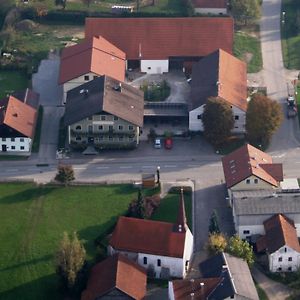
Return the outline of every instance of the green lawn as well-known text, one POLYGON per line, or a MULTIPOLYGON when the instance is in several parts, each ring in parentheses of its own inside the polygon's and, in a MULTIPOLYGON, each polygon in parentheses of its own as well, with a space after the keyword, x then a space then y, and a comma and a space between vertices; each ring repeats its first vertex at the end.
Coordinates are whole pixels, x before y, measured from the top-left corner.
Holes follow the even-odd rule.
POLYGON ((14 71, 8 71, 0 70, 0 98, 4 97, 8 94, 12 93, 12 92, 24 89, 28 86, 29 82, 27 76, 24 72, 18 70, 14 71))
POLYGON ((298 85, 297 90, 297 102, 298 116, 299 126, 300 124, 300 85, 298 85))
POLYGON ((28 300, 38 299, 43 300, 64 299, 57 291, 57 279, 55 272, 53 256, 64 231, 70 232, 77 231, 80 239, 84 240, 84 244, 87 251, 87 256, 89 261, 93 260, 97 253, 94 241, 99 235, 103 235, 116 221, 118 216, 126 213, 129 203, 136 195, 136 190, 129 185, 68 187, 46 186, 37 187, 29 183, 6 183, 0 185, 0 218, 1 222, 0 233, 0 300, 13 300, 17 299, 28 300))
MULTIPOLYGON (((175 193, 169 193, 166 197, 162 199, 160 205, 157 210, 154 214, 151 219, 156 220, 175 223, 176 222, 179 205, 179 203, 180 195, 175 193)), ((192 197, 191 193, 185 192, 184 194, 185 204, 186 214, 190 230, 192 230, 192 197)))
POLYGON ((300 27, 300 23, 299 17, 300 13, 300 4, 299 0, 282 0, 282 9, 285 13, 284 19, 284 23, 281 23, 282 39, 283 60, 286 68, 291 69, 300 69, 300 28, 297 31, 297 22, 300 27))
POLYGON ((243 32, 236 32, 234 36, 234 42, 233 51, 235 56, 244 61, 247 62, 248 66, 248 72, 250 73, 254 73, 259 72, 262 68, 262 58, 260 42, 258 38, 254 37, 247 33, 243 32))

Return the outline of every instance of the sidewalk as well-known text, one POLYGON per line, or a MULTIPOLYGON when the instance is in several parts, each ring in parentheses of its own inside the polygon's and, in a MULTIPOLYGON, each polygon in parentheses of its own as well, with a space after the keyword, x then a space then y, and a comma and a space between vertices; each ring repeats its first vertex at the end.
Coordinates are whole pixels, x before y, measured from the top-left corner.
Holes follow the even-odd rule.
POLYGON ((270 300, 284 300, 293 295, 293 290, 286 286, 278 282, 272 280, 265 275, 255 267, 254 266, 251 270, 254 279, 257 283, 265 292, 270 300))

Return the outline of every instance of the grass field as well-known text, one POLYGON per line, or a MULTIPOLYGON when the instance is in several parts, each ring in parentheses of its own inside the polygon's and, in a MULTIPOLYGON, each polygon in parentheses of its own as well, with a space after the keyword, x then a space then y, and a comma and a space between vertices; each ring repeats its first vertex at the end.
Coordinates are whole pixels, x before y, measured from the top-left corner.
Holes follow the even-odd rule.
POLYGON ((285 12, 284 18, 284 22, 281 22, 282 42, 283 57, 284 63, 286 68, 291 69, 300 69, 300 37, 299 30, 297 30, 297 22, 300 27, 300 22, 299 18, 300 12, 300 4, 299 0, 282 0, 282 12, 285 12))
POLYGON ((12 92, 24 89, 28 86, 29 82, 27 76, 28 75, 21 71, 8 71, 0 70, 0 98, 4 97, 8 94, 12 93, 12 92))
MULTIPOLYGON (((64 298, 58 291, 58 279, 55 273, 54 256, 64 231, 71 232, 76 231, 83 242, 87 253, 88 261, 93 262, 99 253, 94 243, 96 238, 105 236, 117 220, 118 216, 126 214, 129 203, 137 196, 137 190, 130 185, 64 187, 56 186, 37 186, 31 183, 1 183, 0 188, 0 218, 1 222, 0 233, 0 300, 13 300, 17 299, 28 300, 37 299, 48 300, 59 300, 64 298)), ((180 194, 169 194, 162 201, 153 219, 174 222, 176 219, 180 194)), ((190 194, 185 194, 185 202, 188 221, 191 229, 191 210, 192 206, 190 194)), ((143 195, 152 195, 159 192, 159 188, 143 191, 143 195)))
POLYGON ((252 36, 245 32, 236 32, 234 36, 234 49, 233 51, 235 56, 244 61, 247 62, 248 68, 248 72, 250 73, 254 73, 259 72, 262 68, 262 56, 260 43, 259 39, 253 36, 252 36))
MULTIPOLYGON (((177 215, 179 204, 180 195, 178 194, 173 193, 169 193, 166 197, 162 199, 159 207, 152 217, 151 219, 169 222, 176 222, 177 215)), ((192 200, 191 193, 186 193, 184 194, 185 204, 186 214, 189 228, 192 230, 192 200)))
POLYGON ((77 231, 79 236, 83 240, 89 261, 94 259, 97 253, 94 243, 95 238, 102 234, 116 222, 118 216, 125 213, 129 203, 136 195, 136 191, 130 185, 123 185, 96 187, 68 187, 68 188, 48 186, 38 188, 32 184, 28 183, 16 184, 0 184, 0 218, 1 222, 0 233, 0 300, 11 300, 20 299, 24 300, 41 299, 45 300, 50 299, 62 299, 57 290, 57 279, 55 272, 53 256, 64 231, 70 232, 77 231))

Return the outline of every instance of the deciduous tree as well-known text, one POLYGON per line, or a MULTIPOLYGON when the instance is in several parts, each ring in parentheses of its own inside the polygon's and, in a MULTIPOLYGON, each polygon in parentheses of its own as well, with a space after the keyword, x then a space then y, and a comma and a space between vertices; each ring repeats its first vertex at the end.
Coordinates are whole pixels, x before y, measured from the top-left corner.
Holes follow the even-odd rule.
POLYGON ((252 22, 256 20, 260 17, 260 6, 258 0, 231 0, 231 7, 232 13, 236 22, 247 25, 247 23, 252 22))
POLYGON ((68 234, 64 231, 63 238, 60 244, 59 249, 56 254, 56 268, 57 272, 61 277, 64 283, 69 290, 72 290, 76 282, 79 273, 82 269, 85 263, 86 252, 83 246, 79 240, 76 233, 74 232, 71 239, 68 234))
POLYGON ((256 146, 260 145, 265 146, 270 142, 272 136, 275 132, 280 126, 283 120, 283 113, 280 104, 261 94, 255 94, 249 102, 247 111, 246 116, 246 129, 248 141, 252 144, 256 146))
POLYGON ((74 171, 72 166, 70 165, 59 165, 58 168, 58 172, 55 177, 55 180, 61 183, 64 183, 66 187, 71 181, 72 181, 75 179, 74 175, 74 171))
POLYGON ((88 5, 86 6, 90 7, 90 5, 92 2, 92 0, 82 0, 83 4, 88 5))
POLYGON ((247 262, 249 266, 252 266, 255 260, 253 249, 251 245, 246 241, 244 241, 237 235, 233 235, 229 240, 227 248, 226 251, 234 256, 239 257, 243 259, 247 262))
POLYGON ((234 124, 234 120, 232 110, 229 104, 221 98, 216 98, 212 97, 208 99, 208 100, 202 115, 202 120, 204 128, 204 134, 207 139, 211 143, 215 146, 217 146, 223 143, 230 137, 234 124))
POLYGON ((223 233, 211 233, 208 238, 207 249, 212 255, 224 252, 227 246, 227 240, 223 233))

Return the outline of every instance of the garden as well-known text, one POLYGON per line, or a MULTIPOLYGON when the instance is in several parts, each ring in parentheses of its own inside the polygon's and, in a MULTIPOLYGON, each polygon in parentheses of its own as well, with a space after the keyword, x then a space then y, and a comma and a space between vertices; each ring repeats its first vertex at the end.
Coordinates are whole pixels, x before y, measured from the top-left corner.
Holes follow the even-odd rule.
MULTIPOLYGON (((0 217, 1 221, 0 238, 0 298, 4 300, 17 299, 25 300, 30 299, 64 299, 58 288, 59 282, 55 270, 54 255, 57 250, 64 231, 71 233, 76 232, 86 248, 88 264, 92 264, 99 259, 100 252, 95 243, 98 237, 106 236, 111 231, 119 216, 127 213, 129 204, 137 195, 137 189, 129 185, 95 186, 70 186, 66 187, 50 185, 42 186, 37 186, 32 183, 2 183, 0 187, 0 217)), ((163 200, 153 218, 161 220, 176 220, 178 206, 170 204, 180 196, 173 194, 163 200), (168 214, 164 214, 167 209, 168 214)), ((190 221, 191 198, 187 195, 186 204, 187 216, 190 221)), ((149 196, 159 190, 145 190, 144 195, 149 196)))

